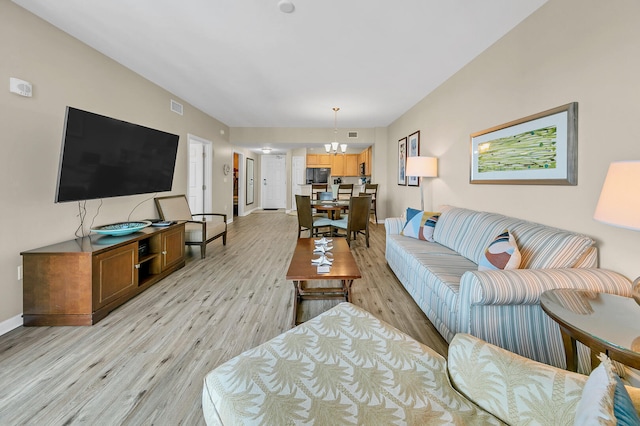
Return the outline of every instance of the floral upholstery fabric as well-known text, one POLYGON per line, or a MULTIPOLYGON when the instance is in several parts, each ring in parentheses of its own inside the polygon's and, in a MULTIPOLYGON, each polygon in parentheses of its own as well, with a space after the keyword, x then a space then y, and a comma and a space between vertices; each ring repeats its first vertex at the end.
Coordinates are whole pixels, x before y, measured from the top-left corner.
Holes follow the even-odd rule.
POLYGON ((434 351, 377 319, 365 311, 349 303, 342 304, 264 344, 242 354, 218 367, 206 376, 203 393, 203 409, 207 423, 213 425, 263 424, 268 425, 301 424, 332 425, 387 425, 502 424, 495 417, 479 409, 453 389, 448 378, 446 360, 434 351))
POLYGON ((510 425, 573 425, 577 408, 588 376, 563 370, 516 355, 467 334, 458 334, 450 344, 448 357, 449 373, 454 386, 469 399, 510 425))

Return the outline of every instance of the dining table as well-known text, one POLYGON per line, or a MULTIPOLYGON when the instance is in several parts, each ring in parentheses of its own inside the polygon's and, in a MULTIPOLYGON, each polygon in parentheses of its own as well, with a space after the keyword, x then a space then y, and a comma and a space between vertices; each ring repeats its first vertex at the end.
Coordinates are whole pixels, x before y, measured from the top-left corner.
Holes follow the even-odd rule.
POLYGON ((314 209, 319 212, 326 212, 329 219, 334 220, 338 220, 341 216, 341 212, 348 210, 349 204, 349 200, 312 200, 311 204, 314 209))

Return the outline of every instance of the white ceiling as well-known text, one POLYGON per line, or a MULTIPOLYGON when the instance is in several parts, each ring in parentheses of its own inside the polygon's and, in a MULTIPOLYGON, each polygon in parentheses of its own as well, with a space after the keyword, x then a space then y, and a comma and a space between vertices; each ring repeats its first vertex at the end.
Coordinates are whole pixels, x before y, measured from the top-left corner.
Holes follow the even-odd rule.
POLYGON ((339 107, 338 128, 385 127, 542 5, 547 0, 293 0, 295 11, 289 14, 281 13, 276 0, 12 0, 21 6, 231 127, 334 127, 333 106, 339 107))

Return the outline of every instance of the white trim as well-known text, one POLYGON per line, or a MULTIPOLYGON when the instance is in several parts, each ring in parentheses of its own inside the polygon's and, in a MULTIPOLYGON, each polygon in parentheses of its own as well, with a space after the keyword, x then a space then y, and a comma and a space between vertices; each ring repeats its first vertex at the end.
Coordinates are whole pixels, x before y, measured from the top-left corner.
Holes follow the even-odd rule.
POLYGON ((212 211, 212 190, 213 180, 212 176, 213 158, 214 155, 213 150, 213 142, 195 135, 188 133, 188 145, 195 143, 203 145, 205 153, 206 160, 204 164, 204 184, 207 188, 204 192, 204 212, 208 212, 212 211))
POLYGON ((23 326, 23 317, 21 313, 0 323, 0 336, 5 334, 9 332, 18 327, 23 326))
MULTIPOLYGON (((246 178, 245 174, 246 166, 246 158, 245 154, 239 151, 234 150, 232 155, 238 155, 238 217, 245 216, 246 200, 246 178)), ((231 196, 233 202, 233 185, 231 185, 231 189, 232 193, 231 196)), ((233 210, 231 215, 233 218, 233 210)))

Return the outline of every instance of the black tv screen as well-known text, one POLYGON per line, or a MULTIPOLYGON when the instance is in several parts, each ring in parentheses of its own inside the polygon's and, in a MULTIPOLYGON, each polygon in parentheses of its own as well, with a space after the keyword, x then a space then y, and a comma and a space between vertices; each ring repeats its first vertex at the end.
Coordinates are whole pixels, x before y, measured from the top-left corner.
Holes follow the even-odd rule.
POLYGON ((165 191, 171 191, 177 151, 179 136, 67 106, 56 193, 56 202, 68 202, 165 191))

